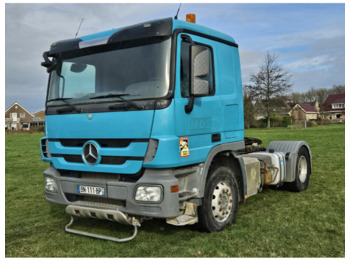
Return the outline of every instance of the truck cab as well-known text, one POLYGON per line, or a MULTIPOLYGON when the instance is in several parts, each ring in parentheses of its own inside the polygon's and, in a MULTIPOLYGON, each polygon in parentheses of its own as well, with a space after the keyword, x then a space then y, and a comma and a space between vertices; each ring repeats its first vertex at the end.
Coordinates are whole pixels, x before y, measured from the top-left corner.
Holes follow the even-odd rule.
MULTIPOLYGON (((220 230, 235 219, 238 203, 261 190, 265 180, 260 168, 267 162, 248 154, 244 131, 243 97, 238 46, 233 37, 193 23, 167 18, 53 43, 48 51, 43 54, 45 66, 49 75, 46 103, 46 116, 45 137, 41 139, 41 155, 43 160, 49 162, 50 166, 44 173, 46 198, 49 202, 66 205, 66 211, 73 217, 80 216, 112 220, 138 227, 144 218, 164 218, 172 225, 185 225, 200 222, 205 230, 211 232, 220 230), (249 170, 251 166, 259 175, 253 178, 249 170)), ((297 165, 299 150, 304 147, 304 172, 306 187, 311 169, 311 154, 308 146, 303 140, 284 147, 278 142, 273 149, 289 154, 286 175, 276 185, 286 182, 294 183, 298 176, 297 165)), ((259 151, 267 151, 258 144, 250 143, 259 151)))

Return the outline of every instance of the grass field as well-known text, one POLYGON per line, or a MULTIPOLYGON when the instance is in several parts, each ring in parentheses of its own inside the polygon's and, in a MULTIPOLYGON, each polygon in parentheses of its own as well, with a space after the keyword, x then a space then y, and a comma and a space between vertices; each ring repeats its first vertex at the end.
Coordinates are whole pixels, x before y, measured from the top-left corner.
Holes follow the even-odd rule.
MULTIPOLYGON (((271 140, 306 140, 312 150, 313 168, 308 190, 298 193, 266 188, 262 193, 248 199, 246 203, 239 206, 236 222, 221 232, 209 234, 201 232, 195 227, 175 227, 167 224, 162 220, 144 221, 136 238, 130 242, 116 243, 65 233, 64 227, 69 221, 69 216, 65 214, 64 207, 47 203, 44 196, 43 185, 43 172, 49 165, 41 161, 39 141, 43 134, 18 134, 5 136, 5 167, 6 171, 5 186, 6 207, 5 220, 5 257, 345 257, 345 125, 335 125, 296 130, 284 129, 253 129, 246 131, 246 136, 255 137, 263 140, 265 147, 271 140)), ((87 219, 79 219, 73 228, 80 229, 88 229, 94 232, 123 237, 130 236, 133 228, 106 221, 87 219)))

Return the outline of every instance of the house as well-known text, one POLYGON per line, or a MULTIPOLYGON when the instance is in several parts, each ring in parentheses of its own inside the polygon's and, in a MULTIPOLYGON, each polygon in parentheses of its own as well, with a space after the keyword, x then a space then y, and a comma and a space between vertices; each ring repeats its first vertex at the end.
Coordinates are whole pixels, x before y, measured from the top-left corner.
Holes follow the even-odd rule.
POLYGON ((41 110, 33 114, 34 115, 33 122, 32 121, 31 126, 44 126, 45 124, 45 111, 43 110, 41 110))
POLYGON ((314 107, 310 104, 306 103, 301 103, 295 104, 295 106, 291 109, 289 113, 293 120, 296 121, 304 120, 305 121, 315 120, 318 118, 319 112, 318 102, 316 102, 314 107))
POLYGON ((41 110, 33 114, 35 119, 33 120, 36 121, 34 120, 39 121, 44 121, 45 119, 45 110, 41 110))
POLYGON ((341 94, 332 94, 327 97, 322 107, 322 116, 324 119, 328 119, 333 120, 340 122, 344 122, 345 120, 345 93, 341 94))
MULTIPOLYGON (((285 97, 275 97, 270 99, 270 115, 273 116, 288 116, 291 109, 285 97)), ((258 120, 265 118, 267 114, 266 109, 266 102, 262 100, 259 99, 255 101, 254 106, 255 115, 255 119, 258 120)))
POLYGON ((17 102, 14 102, 5 112, 5 129, 12 130, 30 130, 31 125, 32 126, 43 126, 45 123, 43 113, 45 116, 45 112, 42 110, 34 114, 31 113, 27 110, 21 105, 17 102))

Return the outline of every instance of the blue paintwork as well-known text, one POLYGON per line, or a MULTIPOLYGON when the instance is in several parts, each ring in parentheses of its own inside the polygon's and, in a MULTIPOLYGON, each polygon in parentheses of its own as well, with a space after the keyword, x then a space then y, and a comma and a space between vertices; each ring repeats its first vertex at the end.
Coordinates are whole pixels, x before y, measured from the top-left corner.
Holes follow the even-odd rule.
MULTIPOLYGON (((190 99, 181 97, 180 82, 180 74, 176 74, 174 101, 171 108, 164 110, 155 111, 154 125, 152 133, 152 138, 156 138, 160 140, 157 154, 154 160, 146 165, 149 167, 172 167, 188 165, 205 162, 210 151, 214 146, 225 143, 244 140, 244 128, 242 92, 242 87, 240 75, 240 68, 238 52, 237 48, 218 42, 194 35, 190 35, 193 41, 207 45, 212 47, 214 57, 215 87, 215 95, 205 97, 195 98, 194 108, 192 112, 188 114, 183 109, 188 103, 190 99), (179 140, 180 137, 188 137, 190 155, 186 157, 180 157, 179 140), (212 134, 221 134, 221 142, 212 143, 212 134), (164 119, 168 119, 165 125, 160 124, 164 119), (159 126, 163 128, 156 128, 159 126)), ((178 54, 176 64, 176 72, 180 72, 180 57, 178 54)), ((181 50, 181 38, 178 36, 177 50, 181 50)), ((203 29, 203 33, 215 34, 210 30, 206 33, 203 29)), ((226 40, 234 41, 228 36, 226 40)), ((214 35, 219 37, 219 34, 214 35)))
POLYGON ((186 29, 191 30, 208 35, 215 37, 220 38, 227 41, 234 42, 235 44, 235 40, 230 36, 218 31, 212 29, 207 27, 192 23, 180 20, 173 20, 173 31, 177 29, 186 29))
MULTIPOLYGON (((88 120, 87 114, 51 115, 46 117, 46 132, 48 138, 72 138, 83 139, 112 138, 116 139, 149 138, 157 139, 159 142, 155 158, 150 162, 144 164, 140 161, 129 160, 124 165, 103 165, 98 163, 92 166, 82 163, 68 163, 61 157, 53 157, 49 159, 42 157, 44 161, 51 161, 55 167, 73 170, 97 172, 126 173, 136 173, 142 168, 167 168, 188 165, 205 162, 210 151, 214 146, 225 143, 244 140, 244 123, 241 75, 238 49, 229 45, 194 35, 190 37, 196 42, 211 46, 214 58, 215 88, 215 96, 195 98, 193 111, 189 114, 185 113, 184 108, 190 99, 181 97, 180 86, 180 60, 181 40, 178 36, 177 46, 175 88, 174 97, 169 107, 160 110, 96 113, 92 114, 92 120, 88 120), (179 137, 187 137, 189 144, 189 157, 180 157, 179 137), (212 143, 212 134, 221 134, 221 141, 212 143)), ((135 143, 126 148, 99 148, 101 155, 116 156, 145 156, 148 143, 135 143)), ((231 42, 235 42, 233 38, 220 32, 198 25, 178 20, 173 20, 173 31, 179 28, 184 28, 226 40, 231 42)), ((67 154, 82 155, 82 148, 63 147, 59 142, 48 142, 51 154, 67 154)), ((80 37, 83 41, 87 41, 112 35, 117 29, 86 36, 80 37)))
MULTIPOLYGON (((231 42, 235 42, 235 40, 230 36, 218 31, 214 30, 210 28, 199 25, 179 20, 173 20, 173 31, 177 29, 185 29, 192 30, 205 34, 220 38, 231 42)), ((122 28, 115 28, 117 29, 113 29, 88 35, 80 37, 79 38, 83 41, 88 41, 97 39, 102 38, 109 37, 122 28)))
POLYGON ((49 138, 81 138, 94 139, 98 138, 139 139, 149 138, 151 130, 154 111, 150 110, 148 111, 135 111, 115 112, 95 113, 91 113, 92 119, 88 119, 88 114, 50 115, 46 117, 46 125, 49 138))
MULTIPOLYGON (((147 111, 141 111, 97 113, 90 114, 92 117, 90 121, 87 114, 52 115, 46 116, 46 127, 47 137, 51 139, 88 139, 94 142, 94 139, 102 138, 106 139, 110 138, 117 139, 148 139, 151 133, 154 111, 151 110, 147 111)), ((50 159, 46 158, 42 155, 43 161, 51 162, 58 169, 65 169, 79 171, 133 174, 139 171, 142 167, 142 161, 128 160, 124 165, 113 165, 99 164, 100 160, 93 166, 83 163, 74 163, 66 162, 63 157, 53 157, 50 159)), ((148 146, 148 142, 135 142, 124 148, 104 148, 99 146, 96 141, 100 156, 142 157, 144 157, 148 146)), ((55 142, 49 141, 49 149, 51 154, 59 154, 82 155, 83 151, 83 147, 63 147, 60 142, 55 142)))

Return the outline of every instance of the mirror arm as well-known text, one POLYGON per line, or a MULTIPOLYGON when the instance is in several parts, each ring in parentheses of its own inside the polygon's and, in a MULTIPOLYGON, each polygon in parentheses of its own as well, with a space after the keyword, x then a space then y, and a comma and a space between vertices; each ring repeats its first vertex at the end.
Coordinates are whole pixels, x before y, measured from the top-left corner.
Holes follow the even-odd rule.
MULTIPOLYGON (((194 96, 192 95, 190 95, 190 99, 188 104, 185 107, 185 111, 188 115, 193 109, 194 105, 194 96)), ((182 34, 181 37, 183 40, 187 40, 193 47, 195 44, 190 36, 185 34, 182 34)))
POLYGON ((185 107, 185 111, 188 115, 193 109, 194 105, 194 95, 191 95, 190 98, 189 102, 185 107))
POLYGON ((55 60, 51 60, 48 58, 49 52, 44 52, 43 54, 44 62, 41 63, 42 66, 47 68, 47 72, 49 73, 52 72, 55 68, 57 64, 57 61, 55 60))
POLYGON ((184 41, 185 40, 189 41, 192 46, 196 45, 195 44, 190 36, 185 34, 182 34, 181 37, 184 41))
POLYGON ((48 68, 49 67, 52 65, 52 61, 50 59, 49 61, 48 54, 50 52, 44 52, 43 54, 44 62, 41 63, 41 66, 48 68))

